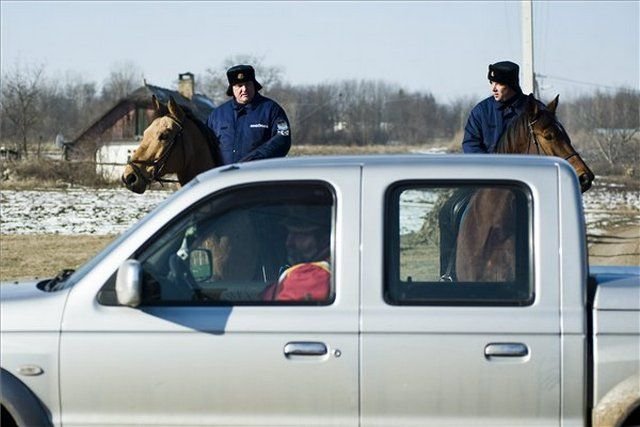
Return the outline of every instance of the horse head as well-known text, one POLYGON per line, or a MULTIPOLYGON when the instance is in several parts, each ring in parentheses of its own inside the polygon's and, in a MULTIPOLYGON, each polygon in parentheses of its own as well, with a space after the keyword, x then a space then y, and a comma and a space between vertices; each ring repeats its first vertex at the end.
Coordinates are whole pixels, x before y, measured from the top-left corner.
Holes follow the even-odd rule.
POLYGON ((145 130, 140 145, 132 154, 123 172, 122 181, 129 190, 139 194, 143 194, 152 182, 174 182, 163 177, 169 174, 177 174, 179 184, 183 185, 198 174, 219 164, 219 160, 209 146, 207 131, 189 112, 184 110, 171 97, 166 105, 160 103, 156 97, 152 95, 152 100, 155 112, 155 118, 145 130))
POLYGON ((544 109, 532 95, 529 95, 524 115, 528 132, 527 153, 548 155, 560 157, 568 161, 577 173, 581 187, 581 191, 584 192, 590 188, 595 177, 593 173, 573 147, 570 139, 567 133, 556 117, 555 113, 558 105, 559 95, 556 96, 544 109))

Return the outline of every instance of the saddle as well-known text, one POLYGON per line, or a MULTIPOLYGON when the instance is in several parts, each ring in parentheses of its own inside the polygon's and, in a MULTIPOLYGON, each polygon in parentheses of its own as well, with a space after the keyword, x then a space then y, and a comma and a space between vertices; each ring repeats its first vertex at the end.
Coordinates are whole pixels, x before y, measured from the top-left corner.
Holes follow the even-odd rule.
POLYGON ((471 198, 475 192, 475 189, 463 188, 456 191, 443 205, 439 213, 440 247, 440 281, 444 281, 451 282, 456 281, 455 269, 457 244, 457 237, 464 214, 471 198))

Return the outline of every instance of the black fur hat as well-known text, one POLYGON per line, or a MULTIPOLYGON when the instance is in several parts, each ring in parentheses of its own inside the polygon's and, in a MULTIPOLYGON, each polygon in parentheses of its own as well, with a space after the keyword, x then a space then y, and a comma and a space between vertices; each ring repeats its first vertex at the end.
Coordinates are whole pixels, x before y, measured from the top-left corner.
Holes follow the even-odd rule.
POLYGON ((513 62, 507 61, 504 61, 489 65, 488 75, 488 79, 493 82, 504 84, 509 86, 517 92, 522 92, 519 83, 519 66, 513 62))
POLYGON ((234 84, 252 81, 254 84, 256 92, 260 90, 262 86, 255 78, 255 71, 253 67, 249 65, 235 65, 227 70, 227 76, 229 84, 226 94, 229 96, 233 96, 233 92, 232 88, 234 84))

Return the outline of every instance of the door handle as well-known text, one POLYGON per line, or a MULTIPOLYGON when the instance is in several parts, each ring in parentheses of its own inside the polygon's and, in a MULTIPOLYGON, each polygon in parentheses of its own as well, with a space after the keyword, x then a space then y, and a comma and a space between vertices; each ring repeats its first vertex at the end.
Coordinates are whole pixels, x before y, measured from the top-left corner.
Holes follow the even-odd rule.
POLYGON ((526 344, 520 343, 490 343, 485 346, 484 352, 485 358, 490 359, 498 357, 514 358, 519 357, 524 357, 529 354, 529 350, 526 344))
POLYGON ((328 351, 327 347, 324 343, 318 342, 290 342, 285 345, 284 350, 284 354, 286 357, 299 356, 319 356, 326 355, 328 351))

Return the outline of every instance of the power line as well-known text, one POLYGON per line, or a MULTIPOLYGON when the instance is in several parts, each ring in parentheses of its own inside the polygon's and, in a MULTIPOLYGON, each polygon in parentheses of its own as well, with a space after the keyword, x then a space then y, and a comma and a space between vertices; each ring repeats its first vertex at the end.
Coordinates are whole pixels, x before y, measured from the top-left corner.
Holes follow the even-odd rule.
POLYGON ((613 86, 605 85, 589 82, 582 81, 549 75, 545 75, 536 73, 536 77, 546 79, 557 80, 572 83, 586 85, 610 90, 614 90, 629 89, 621 86, 613 86))

